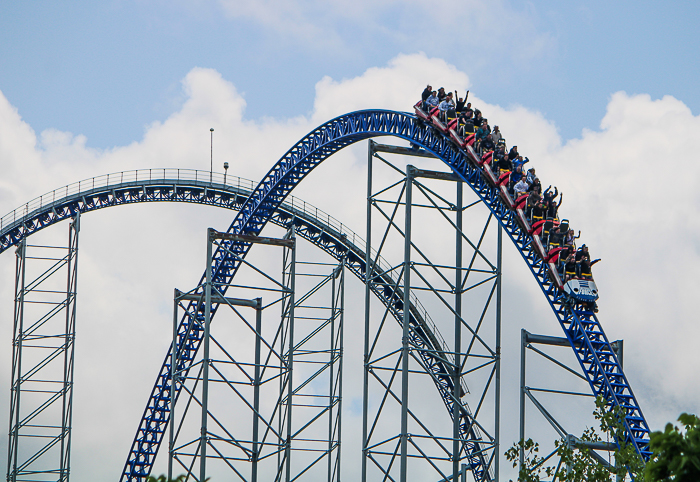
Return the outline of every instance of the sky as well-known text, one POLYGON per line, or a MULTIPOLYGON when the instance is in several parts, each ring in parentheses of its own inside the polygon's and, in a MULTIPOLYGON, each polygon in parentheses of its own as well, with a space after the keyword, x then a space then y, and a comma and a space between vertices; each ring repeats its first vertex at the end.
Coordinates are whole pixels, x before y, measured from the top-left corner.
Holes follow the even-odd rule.
MULTIPOLYGON (((209 169, 209 128, 214 127, 214 164, 231 163, 229 173, 257 181, 298 138, 333 116, 361 108, 410 109, 426 83, 470 93, 470 98, 530 160, 545 185, 554 184, 565 194, 562 211, 600 262, 594 274, 601 290, 600 317, 610 339, 625 338, 625 369, 652 429, 660 429, 683 411, 697 413, 700 394, 696 369, 700 360, 694 341, 700 333, 695 312, 700 243, 696 186, 700 171, 693 154, 700 131, 697 57, 699 36, 693 24, 700 7, 691 2, 596 2, 356 1, 260 2, 218 1, 0 2, 0 211, 4 213, 51 189, 91 176, 129 169, 165 167, 209 169)), ((202 274, 205 227, 226 228, 234 214, 209 208, 161 205, 123 207, 89 215, 81 235, 80 324, 76 378, 91 390, 77 391, 73 464, 75 480, 114 476, 120 469, 167 344, 172 287, 187 288, 202 274)), ((294 192, 362 233, 364 228, 365 145, 348 148, 319 168, 294 192)), ((504 332, 504 352, 517 365, 519 328, 558 335, 553 318, 514 250, 506 250, 505 313, 513 322, 504 332)), ((2 366, 10 366, 13 258, 9 252, 0 256, 0 329, 2 366)), ((41 233, 48 240, 62 240, 64 226, 41 233)), ((507 368, 503 379, 517 384, 517 368, 507 368)), ((0 380, 9 388, 9 368, 0 380)), ((7 407, 7 398, 0 397, 0 412, 7 407)))

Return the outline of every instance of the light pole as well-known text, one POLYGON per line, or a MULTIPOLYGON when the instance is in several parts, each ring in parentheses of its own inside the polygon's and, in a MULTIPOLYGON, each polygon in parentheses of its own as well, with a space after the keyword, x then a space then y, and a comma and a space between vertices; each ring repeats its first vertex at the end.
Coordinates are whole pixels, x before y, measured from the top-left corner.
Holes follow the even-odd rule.
POLYGON ((211 137, 210 144, 210 183, 212 182, 213 172, 213 136, 214 128, 210 128, 211 137))
POLYGON ((227 171, 229 167, 229 163, 228 162, 224 162, 223 166, 225 171, 224 178, 224 185, 226 185, 226 181, 227 171))

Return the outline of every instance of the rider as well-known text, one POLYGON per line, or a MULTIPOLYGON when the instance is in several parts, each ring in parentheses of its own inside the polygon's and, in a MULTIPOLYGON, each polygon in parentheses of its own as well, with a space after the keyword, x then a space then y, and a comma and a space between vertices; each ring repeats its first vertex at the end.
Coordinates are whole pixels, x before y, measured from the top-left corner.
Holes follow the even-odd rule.
POLYGON ((436 91, 433 91, 429 97, 427 99, 425 103, 427 107, 426 106, 426 110, 430 111, 434 107, 438 106, 439 102, 436 91))

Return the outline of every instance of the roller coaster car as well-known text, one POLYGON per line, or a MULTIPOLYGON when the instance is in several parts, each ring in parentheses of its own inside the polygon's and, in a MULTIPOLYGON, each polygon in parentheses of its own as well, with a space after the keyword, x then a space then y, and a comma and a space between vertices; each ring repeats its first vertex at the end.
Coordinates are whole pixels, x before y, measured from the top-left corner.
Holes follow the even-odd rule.
POLYGON ((523 193, 525 194, 522 194, 516 198, 514 204, 514 208, 521 209, 522 209, 526 206, 529 195, 528 193, 523 193))
POLYGON ((485 164, 489 164, 492 162, 493 158, 493 151, 490 151, 483 154, 480 161, 478 163, 479 166, 483 166, 485 164))
POLYGON ((536 222, 531 226, 531 232, 528 234, 541 236, 542 231, 546 220, 540 220, 536 222))
POLYGON ((555 265, 558 261, 560 256, 560 252, 568 248, 564 247, 556 247, 551 249, 550 248, 547 258, 547 262, 555 265))
POLYGON ((490 164, 484 164, 482 168, 482 172, 484 176, 488 183, 495 187, 497 187, 497 180, 492 171, 491 168, 490 164))
POLYGON ((443 122, 439 119, 440 113, 439 107, 434 107, 430 112, 430 120, 435 127, 444 134, 447 134, 447 128, 443 122))
POLYGON ((552 282, 558 290, 563 290, 564 286, 555 263, 550 261, 548 264, 548 271, 549 277, 552 282))
POLYGON ((481 166, 479 157, 478 156, 474 150, 472 146, 472 144, 467 143, 465 146, 468 156, 476 166, 481 166))
POLYGON ((428 114, 424 111, 422 107, 423 103, 422 99, 421 101, 414 105, 414 109, 417 116, 425 121, 430 121, 430 118, 428 114))
POLYGON ((564 233, 566 233, 569 229, 569 220, 567 219, 562 219, 559 226, 561 231, 564 233))
POLYGON ((507 188, 504 184, 500 184, 499 188, 500 192, 500 196, 501 198, 508 208, 512 210, 514 207, 514 203, 510 194, 507 188))
POLYGON ((521 207, 517 207, 515 208, 516 218, 517 220, 522 229, 526 232, 530 232, 530 226, 525 215, 521 207))
POLYGON ((482 168, 482 172, 486 181, 493 186, 497 186, 497 180, 493 174, 489 164, 491 159, 488 155, 493 153, 487 153, 484 157, 480 159, 470 144, 466 144, 465 148, 469 157, 475 165, 482 168))
POLYGON ((508 191, 508 185, 510 178, 511 171, 507 171, 499 176, 497 183, 499 190, 500 196, 503 201, 508 209, 513 209, 514 205, 513 199, 508 191))
POLYGON ((543 239, 544 239, 549 236, 549 234, 553 229, 558 228, 559 224, 558 220, 547 218, 549 219, 545 219, 545 221, 543 225, 542 224, 541 235, 543 239))
POLYGON ((475 142, 476 139, 475 138, 476 134, 474 133, 467 133, 465 139, 465 145, 473 146, 475 142))
POLYGON ((547 256, 543 245, 541 239, 538 235, 532 235, 533 245, 536 252, 543 260, 546 259, 547 256))
POLYGON ((543 233, 547 233, 553 229, 559 226, 560 222, 555 220, 549 219, 544 219, 536 222, 532 225, 531 234, 535 234, 542 237, 543 233))
POLYGON ((506 171, 500 175, 498 181, 498 185, 499 187, 505 185, 507 186, 510 180, 511 171, 506 171))
POLYGON ((459 121, 456 118, 449 121, 447 126, 450 137, 455 144, 461 148, 464 148, 466 142, 457 134, 457 130, 459 121))
POLYGON ((577 301, 588 303, 596 301, 599 297, 597 286, 593 280, 571 279, 564 283, 563 289, 565 293, 577 301))

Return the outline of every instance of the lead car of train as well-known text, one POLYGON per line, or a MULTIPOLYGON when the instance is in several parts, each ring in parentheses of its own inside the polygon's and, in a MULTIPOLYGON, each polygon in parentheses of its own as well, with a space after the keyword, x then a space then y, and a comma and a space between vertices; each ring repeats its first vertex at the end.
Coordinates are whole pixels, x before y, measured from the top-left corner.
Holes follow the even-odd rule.
POLYGON ((414 108, 417 117, 434 128, 444 136, 448 137, 481 171, 487 182, 498 190, 500 197, 505 205, 516 214, 516 218, 521 228, 531 236, 533 246, 537 254, 546 262, 549 278, 559 290, 575 301, 581 303, 595 307, 595 303, 599 296, 595 282, 591 279, 578 279, 574 278, 562 281, 556 262, 558 258, 553 250, 547 251, 544 246, 540 234, 543 228, 536 223, 531 226, 524 211, 528 197, 527 193, 514 200, 507 188, 510 177, 510 171, 499 176, 495 175, 490 165, 493 160, 493 151, 484 152, 481 156, 474 149, 475 133, 464 132, 459 123, 459 118, 448 119, 441 115, 438 106, 427 111, 422 108, 423 102, 419 101, 414 108))

